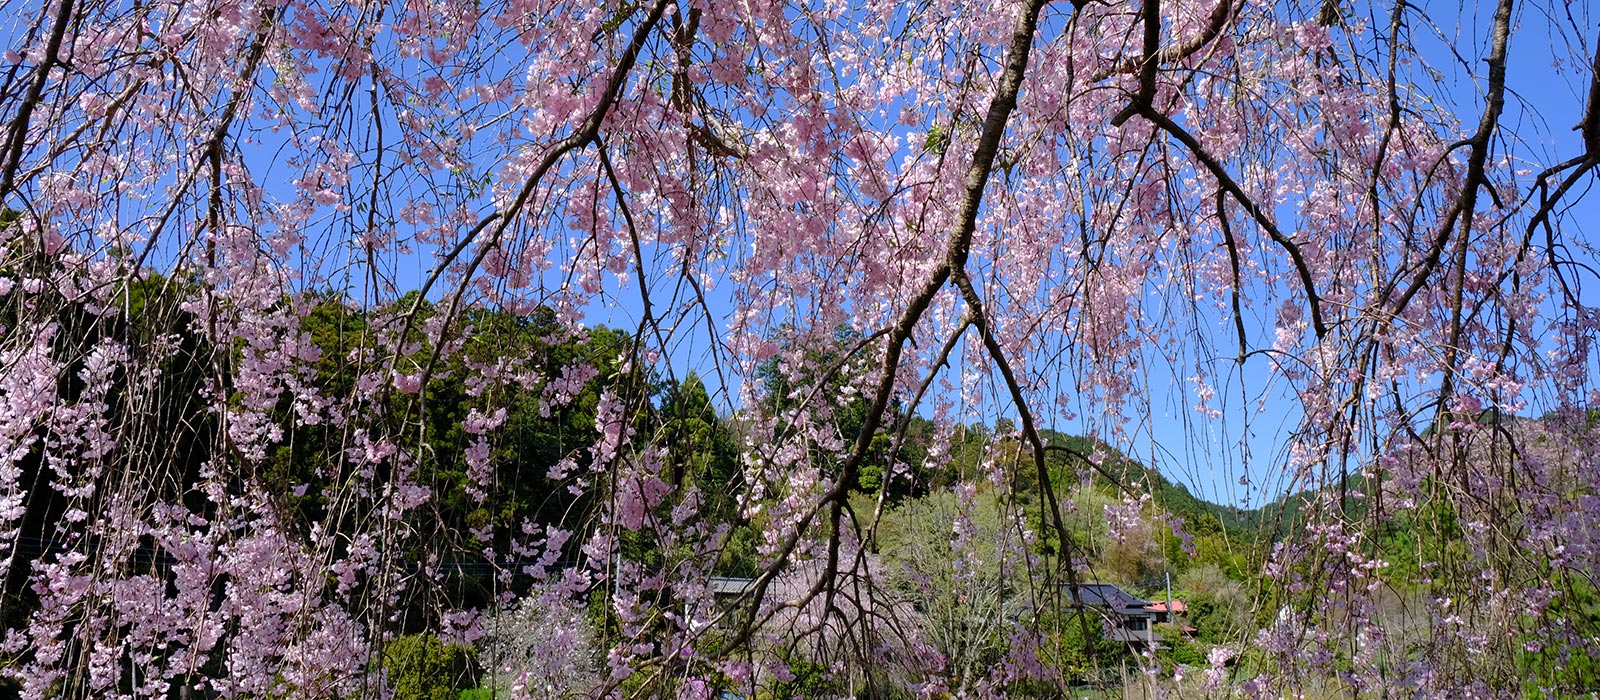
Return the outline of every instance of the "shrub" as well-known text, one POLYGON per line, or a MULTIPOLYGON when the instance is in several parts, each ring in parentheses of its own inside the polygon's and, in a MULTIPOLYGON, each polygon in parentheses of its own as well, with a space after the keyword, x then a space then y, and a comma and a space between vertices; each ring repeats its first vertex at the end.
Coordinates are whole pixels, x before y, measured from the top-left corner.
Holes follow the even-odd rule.
POLYGON ((395 691, 394 700, 458 700, 462 690, 476 685, 472 682, 474 661, 471 649, 447 644, 429 633, 397 637, 385 645, 382 662, 385 675, 395 691))
POLYGON ((479 645, 482 650, 481 659, 489 673, 484 684, 521 698, 525 694, 547 700, 587 695, 601 679, 599 660, 603 653, 595 639, 594 624, 581 605, 549 589, 537 589, 526 597, 487 619, 484 625, 485 636, 479 645))

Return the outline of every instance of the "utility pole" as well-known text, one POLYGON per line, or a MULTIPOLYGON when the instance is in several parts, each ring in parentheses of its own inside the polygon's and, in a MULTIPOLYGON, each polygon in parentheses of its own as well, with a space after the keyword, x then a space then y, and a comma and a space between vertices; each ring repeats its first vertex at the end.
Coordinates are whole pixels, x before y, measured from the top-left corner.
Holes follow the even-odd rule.
POLYGON ((1175 625, 1173 614, 1174 613, 1171 589, 1170 570, 1165 572, 1166 590, 1166 601, 1167 623, 1175 625))

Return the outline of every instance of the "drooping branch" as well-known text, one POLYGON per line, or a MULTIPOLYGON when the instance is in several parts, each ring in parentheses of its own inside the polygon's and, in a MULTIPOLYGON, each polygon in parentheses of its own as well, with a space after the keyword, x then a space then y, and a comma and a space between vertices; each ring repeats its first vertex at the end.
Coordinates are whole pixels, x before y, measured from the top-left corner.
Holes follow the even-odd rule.
POLYGON ((1442 219, 1437 235, 1418 270, 1399 297, 1390 302, 1388 296, 1392 282, 1375 301, 1386 307, 1385 315, 1391 318, 1398 316, 1427 284, 1443 261, 1445 248, 1453 231, 1460 228, 1458 252, 1464 253, 1471 228, 1471 219, 1475 212, 1479 187, 1489 187, 1486 175, 1486 164, 1492 139, 1504 106, 1505 88, 1505 58, 1510 29, 1512 0, 1501 0, 1496 11, 1490 55, 1484 60, 1489 64, 1488 85, 1485 107, 1474 135, 1451 148, 1466 146, 1469 150, 1467 168, 1460 194, 1442 219))
MULTIPOLYGON (((595 142, 605 118, 618 99, 646 41, 662 18, 666 8, 676 0, 657 0, 646 18, 641 21, 611 74, 598 102, 577 129, 553 145, 534 169, 509 205, 485 216, 445 255, 424 280, 414 302, 407 313, 404 327, 398 337, 406 338, 416 323, 417 313, 433 286, 455 260, 473 243, 480 243, 477 253, 469 263, 451 297, 439 335, 445 338, 453 320, 456 308, 475 272, 503 237, 506 230, 521 212, 547 173, 566 155, 595 142), (479 235, 494 226, 487 241, 479 241, 479 235)), ((425 384, 440 356, 440 350, 436 347, 423 371, 422 379, 425 384)), ((397 353, 393 359, 391 369, 397 367, 401 356, 397 353)))
MULTIPOLYGON (((907 405, 905 415, 900 419, 887 453, 887 459, 891 464, 897 458, 902 448, 915 411, 932 385, 939 372, 948 362, 950 356, 966 330, 972 324, 971 315, 966 315, 961 320, 942 346, 928 373, 907 405)), ((873 518, 862 541, 870 546, 875 542, 879 524, 881 520, 889 491, 886 477, 875 504, 873 518)))
POLYGON ((13 192, 16 185, 15 178, 20 167, 33 112, 39 104, 51 73, 60 63, 60 50, 74 11, 74 0, 62 0, 55 17, 42 59, 34 70, 34 75, 26 95, 19 103, 17 112, 8 128, 4 159, 0 164, 0 203, 4 202, 13 192))
POLYGON ((1450 307, 1451 324, 1448 339, 1444 349, 1443 370, 1437 415, 1444 416, 1454 392, 1463 331, 1462 314, 1467 281, 1467 260, 1479 188, 1489 186, 1486 167, 1491 145, 1505 101, 1506 57, 1509 40, 1513 0, 1500 0, 1495 16, 1490 53, 1486 60, 1488 64, 1488 88, 1485 107, 1477 131, 1473 137, 1466 175, 1459 201, 1459 230, 1454 251, 1454 287, 1451 292, 1450 307))
MULTIPOLYGON (((1537 192, 1540 200, 1536 209, 1526 225, 1522 244, 1518 251, 1519 263, 1529 250, 1532 238, 1541 227, 1547 231, 1547 238, 1552 238, 1550 218, 1560 204, 1578 183, 1600 166, 1600 37, 1596 37, 1596 45, 1590 67, 1590 78, 1583 117, 1574 128, 1583 136, 1585 152, 1545 170, 1536 177, 1534 186, 1527 196, 1531 198, 1537 192), (1556 176, 1569 170, 1552 192, 1548 183, 1556 176)), ((1551 239, 1546 247, 1550 268, 1567 300, 1576 304, 1577 298, 1566 278, 1556 254, 1555 243, 1551 239)))
POLYGON ((1324 340, 1329 332, 1322 315, 1321 299, 1316 289, 1311 271, 1298 244, 1283 233, 1272 220, 1232 177, 1217 159, 1190 133, 1170 118, 1150 106, 1135 103, 1138 113, 1184 145, 1216 180, 1220 186, 1246 211, 1263 231, 1289 255, 1305 292, 1310 310, 1313 330, 1318 341, 1324 340))
POLYGON ((1216 214, 1228 253, 1232 278, 1232 287, 1230 297, 1231 307, 1238 344, 1238 355, 1237 362, 1242 365, 1248 355, 1247 338, 1242 312, 1240 290, 1242 285, 1241 266, 1238 248, 1226 210, 1226 196, 1224 191, 1219 189, 1216 194, 1216 214))
MULTIPOLYGON (((1016 107, 1040 13, 1049 0, 1031 0, 1025 5, 1008 45, 1005 64, 995 93, 990 102, 979 137, 965 175, 961 204, 947 242, 945 258, 913 297, 890 332, 878 371, 878 382, 855 443, 840 468, 834 483, 820 502, 803 516, 779 547, 774 558, 757 577, 749 599, 760 602, 773 581, 787 565, 790 556, 823 506, 829 506, 832 525, 828 566, 819 584, 828 583, 838 563, 839 528, 847 501, 848 489, 868 451, 893 395, 904 347, 929 306, 951 277, 953 270, 964 270, 983 197, 1009 118, 1016 107)), ((767 618, 752 616, 728 646, 734 648, 748 642, 752 634, 767 618)), ((807 599, 821 592, 819 587, 808 594, 807 599)))
MULTIPOLYGON (((1193 56, 1212 43, 1224 30, 1233 16, 1234 0, 1218 0, 1201 31, 1183 43, 1160 48, 1149 43, 1150 25, 1144 28, 1144 49, 1140 59, 1125 59, 1092 75, 1089 82, 1098 82, 1116 75, 1124 75, 1147 71, 1158 71, 1160 66, 1184 61, 1193 56), (1149 60, 1151 56, 1155 57, 1154 61, 1149 60)), ((1159 40, 1159 1, 1149 3, 1157 18, 1153 28, 1159 40)), ((1145 17, 1150 13, 1144 10, 1145 17)))

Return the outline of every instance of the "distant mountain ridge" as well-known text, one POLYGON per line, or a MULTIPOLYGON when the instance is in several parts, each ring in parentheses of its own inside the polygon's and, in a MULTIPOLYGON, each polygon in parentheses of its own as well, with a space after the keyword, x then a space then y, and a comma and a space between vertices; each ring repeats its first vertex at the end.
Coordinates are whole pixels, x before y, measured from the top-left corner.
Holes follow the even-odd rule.
POLYGON ((1246 534, 1255 532, 1259 529, 1264 511, 1214 503, 1196 496, 1183 484, 1170 480, 1158 470, 1129 457, 1114 447, 1090 437, 1069 435, 1051 430, 1042 430, 1039 435, 1045 440, 1049 452, 1047 460, 1053 472, 1059 469, 1087 467, 1092 470, 1096 484, 1118 491, 1130 490, 1149 493, 1155 503, 1174 515, 1183 518, 1190 527, 1206 527, 1202 523, 1208 519, 1230 534, 1246 534), (1099 454, 1098 465, 1090 461, 1095 454, 1099 454))

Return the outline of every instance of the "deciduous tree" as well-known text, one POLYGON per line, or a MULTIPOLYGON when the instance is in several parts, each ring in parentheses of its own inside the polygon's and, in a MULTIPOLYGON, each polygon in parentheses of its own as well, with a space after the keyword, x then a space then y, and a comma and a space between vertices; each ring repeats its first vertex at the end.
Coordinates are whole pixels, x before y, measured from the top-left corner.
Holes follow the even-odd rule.
MULTIPOLYGON (((1061 610, 1083 571, 1050 476, 1048 428, 1134 449, 1169 400, 1194 409, 1187 435, 1221 435, 1227 475, 1253 486, 1321 487, 1288 538, 1265 554, 1263 623, 1239 671, 1211 688, 1263 697, 1322 683, 1362 697, 1577 693, 1594 675, 1559 660, 1593 655, 1598 624, 1585 610, 1600 560, 1600 473, 1594 468, 1592 255, 1578 214, 1600 158, 1600 53, 1593 7, 1555 0, 1496 0, 1438 5, 1334 0, 1009 0, 983 3, 430 0, 5 0, 0 106, 0 569, 5 581, 4 674, 28 697, 381 697, 384 642, 415 627, 464 645, 482 638, 481 611, 444 593, 440 535, 476 544, 506 599, 529 588, 591 605, 605 655, 593 695, 692 695, 793 681, 792 659, 812 687, 850 688, 826 674, 902 652, 918 638, 878 605, 869 560, 885 505, 852 506, 868 466, 896 464, 915 419, 933 421, 924 468, 944 475, 962 424, 1010 422, 1002 449, 961 478, 1032 489, 1006 521, 1037 524, 1026 593, 1035 608, 1061 610), (469 499, 500 498, 494 451, 527 436, 492 403, 513 395, 539 416, 587 400, 589 444, 536 453, 560 514, 518 497, 464 534, 440 526, 469 499), (691 363, 724 413, 738 413, 739 475, 726 486, 678 478, 689 413, 660 431, 659 383, 691 363), (736 530, 730 520, 759 526, 754 582, 729 604, 709 584, 736 530), (1409 577, 1389 575, 1377 535, 1396 517, 1437 519, 1409 577), (1429 636, 1388 635, 1373 592, 1391 585, 1419 595, 1429 636), (578 341, 599 324, 622 328, 611 356, 552 363, 542 350, 578 341), (1517 83, 1509 67, 1550 48, 1570 94, 1517 83), (761 368, 774 361, 801 379, 775 412, 761 368), (1514 430, 1483 412, 1553 416, 1514 430), (797 591, 773 584, 800 569, 815 583, 797 591), (497 318, 518 328, 485 355, 497 318)), ((1050 686, 1048 630, 1016 630, 1005 659, 947 689, 942 668, 893 692, 988 695, 1050 686)))

